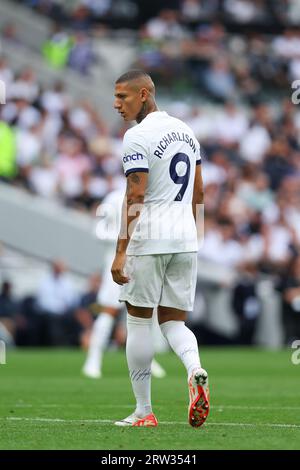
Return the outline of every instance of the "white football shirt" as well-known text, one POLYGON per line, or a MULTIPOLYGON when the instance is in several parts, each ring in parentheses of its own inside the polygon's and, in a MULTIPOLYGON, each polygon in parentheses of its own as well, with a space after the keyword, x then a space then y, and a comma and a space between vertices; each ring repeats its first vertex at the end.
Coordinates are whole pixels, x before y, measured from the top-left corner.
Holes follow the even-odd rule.
POLYGON ((190 252, 198 251, 197 232, 192 210, 192 201, 196 164, 201 163, 200 146, 193 132, 185 123, 178 119, 170 116, 166 112, 156 111, 147 115, 142 122, 127 131, 124 137, 123 146, 123 166, 126 177, 133 172, 145 172, 149 173, 143 208, 136 226, 132 234, 127 250, 127 255, 139 255, 190 252))

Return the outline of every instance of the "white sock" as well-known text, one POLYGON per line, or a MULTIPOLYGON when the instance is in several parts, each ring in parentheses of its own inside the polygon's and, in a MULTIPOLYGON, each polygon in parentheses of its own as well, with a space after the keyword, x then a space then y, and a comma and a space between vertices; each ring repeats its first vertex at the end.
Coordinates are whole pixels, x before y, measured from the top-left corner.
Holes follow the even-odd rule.
POLYGON ((201 368, 198 346, 196 338, 192 331, 186 327, 184 321, 175 321, 171 320, 173 321, 168 321, 160 325, 161 331, 168 341, 170 346, 182 361, 187 371, 189 378, 194 368, 201 368))
POLYGON ((151 364, 154 354, 153 341, 151 333, 152 318, 149 319, 137 317, 127 314, 127 334, 126 353, 129 372, 133 390, 136 400, 136 408, 135 413, 140 417, 144 417, 152 412, 151 401, 151 364))
POLYGON ((101 370, 103 353, 107 346, 107 344, 111 335, 114 323, 115 318, 111 315, 103 311, 94 322, 91 335, 89 348, 86 361, 89 365, 96 369, 100 371, 101 370))

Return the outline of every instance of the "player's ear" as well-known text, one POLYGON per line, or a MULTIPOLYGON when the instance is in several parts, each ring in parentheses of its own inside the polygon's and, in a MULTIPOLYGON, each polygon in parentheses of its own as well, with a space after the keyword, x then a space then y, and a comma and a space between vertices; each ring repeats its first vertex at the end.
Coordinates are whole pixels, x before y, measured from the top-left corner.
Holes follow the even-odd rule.
POLYGON ((144 102, 147 100, 149 93, 147 89, 146 88, 142 88, 140 91, 140 93, 141 101, 144 102))

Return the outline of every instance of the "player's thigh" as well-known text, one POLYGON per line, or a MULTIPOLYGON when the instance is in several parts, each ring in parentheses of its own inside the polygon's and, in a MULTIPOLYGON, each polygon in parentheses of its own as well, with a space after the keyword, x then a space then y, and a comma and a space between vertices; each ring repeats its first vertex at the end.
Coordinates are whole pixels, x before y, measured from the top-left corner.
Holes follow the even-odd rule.
POLYGON ((189 252, 187 253, 180 253, 172 255, 172 257, 166 269, 163 283, 161 299, 160 300, 159 305, 163 307, 169 307, 181 311, 189 311, 193 309, 195 295, 197 276, 197 252, 189 252))
POLYGON ((153 308, 143 307, 131 305, 130 303, 126 301, 126 305, 128 313, 132 316, 142 318, 152 318, 153 310, 153 308))
POLYGON ((186 321, 186 311, 170 307, 164 307, 160 305, 157 310, 158 320, 159 324, 166 323, 164 322, 171 321, 186 321))

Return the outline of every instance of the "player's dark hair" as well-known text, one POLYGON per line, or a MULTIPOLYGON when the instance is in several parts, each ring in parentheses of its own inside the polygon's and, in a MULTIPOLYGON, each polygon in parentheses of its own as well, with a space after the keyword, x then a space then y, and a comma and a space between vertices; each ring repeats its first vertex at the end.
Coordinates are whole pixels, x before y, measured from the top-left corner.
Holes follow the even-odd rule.
POLYGON ((150 75, 142 70, 137 69, 133 69, 123 74, 117 79, 115 83, 122 83, 127 82, 141 78, 145 78, 146 77, 150 79, 152 82, 150 75))

